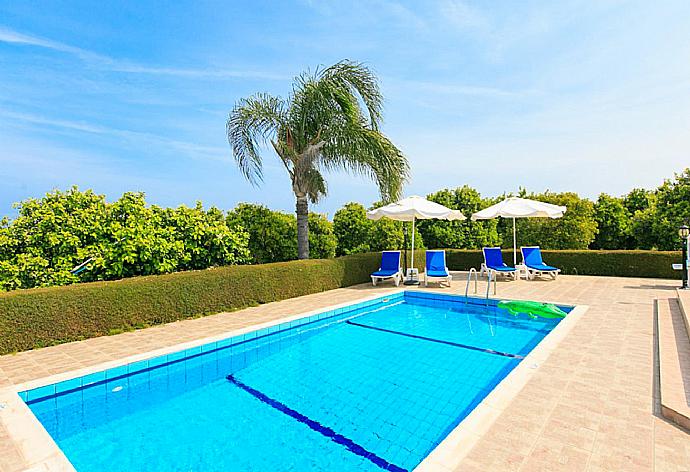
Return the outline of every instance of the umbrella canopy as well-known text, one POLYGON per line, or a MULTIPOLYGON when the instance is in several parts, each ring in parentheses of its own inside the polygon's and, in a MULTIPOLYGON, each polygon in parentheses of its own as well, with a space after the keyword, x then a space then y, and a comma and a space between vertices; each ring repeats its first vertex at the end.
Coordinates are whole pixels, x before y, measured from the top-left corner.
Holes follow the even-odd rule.
POLYGON ((515 197, 509 197, 501 202, 473 214, 471 220, 486 219, 492 219, 498 217, 513 218, 513 233, 514 265, 517 261, 516 238, 515 218, 538 217, 561 218, 566 210, 566 206, 560 206, 533 200, 515 197))
POLYGON ((378 220, 385 217, 399 221, 413 221, 416 219, 435 219, 458 220, 464 220, 465 216, 458 210, 453 210, 419 196, 411 196, 399 201, 367 212, 367 218, 374 220, 378 220))
POLYGON ((473 214, 471 220, 486 219, 490 219, 498 217, 514 218, 531 217, 561 218, 566 210, 566 206, 559 206, 543 202, 527 199, 515 197, 509 197, 501 202, 478 212, 473 214))
POLYGON ((430 219, 463 220, 467 218, 458 210, 453 210, 419 196, 411 196, 399 201, 367 212, 367 218, 374 220, 378 220, 384 217, 399 221, 412 221, 412 259, 411 264, 414 268, 414 251, 415 219, 430 219))

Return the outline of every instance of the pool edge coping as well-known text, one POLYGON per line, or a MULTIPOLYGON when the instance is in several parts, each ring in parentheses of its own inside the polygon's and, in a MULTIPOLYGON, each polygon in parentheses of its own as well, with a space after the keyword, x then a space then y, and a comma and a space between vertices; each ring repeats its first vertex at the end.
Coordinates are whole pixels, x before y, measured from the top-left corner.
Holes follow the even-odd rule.
MULTIPOLYGON (((337 304, 331 305, 205 337, 64 372, 32 380, 0 389, 0 413, 10 437, 19 447, 22 456, 28 464, 23 471, 28 472, 51 470, 76 470, 64 453, 19 395, 20 392, 84 376, 102 371, 196 347, 303 318, 408 291, 431 293, 418 287, 392 287, 368 296, 337 304)), ((417 472, 453 470, 469 452, 513 398, 539 369, 525 367, 529 362, 541 364, 572 328, 576 322, 588 309, 588 305, 573 305, 569 303, 548 301, 557 305, 573 306, 573 310, 486 396, 443 440, 413 470, 417 472), (461 454, 457 455, 457 446, 462 442, 461 454), (481 430, 480 435, 472 431, 481 430), (514 387, 517 380, 519 388, 514 387)), ((432 293, 464 297, 464 294, 432 290, 432 293)), ((497 297, 489 297, 490 300, 501 300, 497 297)), ((480 299, 485 297, 471 297, 467 298, 480 299)))
POLYGON ((412 472, 448 472, 456 470, 461 464, 464 459, 510 404, 515 396, 520 392, 540 369, 543 364, 589 308, 588 304, 572 305, 558 302, 554 304, 574 306, 572 310, 545 338, 540 341, 524 359, 505 377, 501 381, 418 465, 412 472))

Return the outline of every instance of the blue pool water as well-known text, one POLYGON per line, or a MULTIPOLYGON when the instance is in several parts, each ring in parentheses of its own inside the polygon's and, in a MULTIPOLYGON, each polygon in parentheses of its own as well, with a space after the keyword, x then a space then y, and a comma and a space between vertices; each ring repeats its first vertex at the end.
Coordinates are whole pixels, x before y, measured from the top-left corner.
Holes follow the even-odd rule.
POLYGON ((493 305, 485 307, 482 300, 466 304, 462 297, 408 291, 185 351, 21 393, 22 397, 78 471, 190 471, 235 470, 239 471, 412 470, 505 377, 538 342, 556 326, 558 321, 511 315, 493 305))

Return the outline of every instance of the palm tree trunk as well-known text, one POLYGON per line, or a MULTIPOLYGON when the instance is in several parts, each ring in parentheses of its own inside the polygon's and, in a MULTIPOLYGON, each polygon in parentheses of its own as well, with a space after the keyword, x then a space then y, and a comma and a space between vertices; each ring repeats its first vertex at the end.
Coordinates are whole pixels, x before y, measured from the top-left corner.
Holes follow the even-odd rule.
POLYGON ((298 259, 309 259, 308 218, 308 199, 306 195, 302 194, 298 194, 296 197, 297 232, 298 252, 298 259))

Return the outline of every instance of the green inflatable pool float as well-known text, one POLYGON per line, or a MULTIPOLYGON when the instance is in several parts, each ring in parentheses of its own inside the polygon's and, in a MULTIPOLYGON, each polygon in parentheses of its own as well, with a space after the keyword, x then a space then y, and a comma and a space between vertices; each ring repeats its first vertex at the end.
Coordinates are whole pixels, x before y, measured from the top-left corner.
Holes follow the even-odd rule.
POLYGON ((527 315, 534 320, 538 317, 550 319, 564 318, 567 314, 554 304, 530 301, 504 300, 498 303, 498 307, 506 310, 515 316, 522 313, 527 315))

